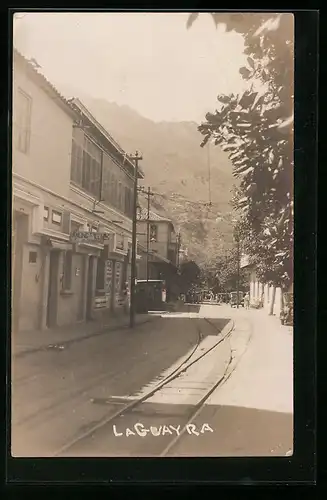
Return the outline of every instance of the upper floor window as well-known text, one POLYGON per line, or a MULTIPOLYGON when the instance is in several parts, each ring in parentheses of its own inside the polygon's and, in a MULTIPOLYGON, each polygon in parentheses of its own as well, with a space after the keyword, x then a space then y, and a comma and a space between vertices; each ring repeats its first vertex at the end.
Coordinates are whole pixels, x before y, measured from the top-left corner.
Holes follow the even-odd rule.
POLYGON ((72 147, 71 156, 71 181, 78 185, 78 186, 82 187, 82 181, 83 159, 83 152, 84 134, 81 129, 74 128, 73 131, 72 147))
POLYGON ((28 154, 30 146, 31 124, 31 111, 32 101, 31 97, 24 92, 20 89, 18 89, 14 105, 15 109, 15 132, 16 148, 23 153, 28 154))
POLYGON ((112 162, 111 158, 106 154, 104 154, 103 157, 103 161, 102 184, 102 199, 109 204, 112 203, 112 173, 113 169, 112 162))
POLYGON ((76 126, 73 131, 71 158, 71 182, 98 198, 99 198, 101 193, 101 199, 108 204, 117 208, 131 218, 132 210, 132 192, 130 188, 125 187, 127 180, 118 181, 119 166, 115 162, 110 155, 102 151, 95 143, 85 136, 84 131, 76 126))
POLYGON ((91 193, 96 196, 100 196, 101 165, 101 157, 102 153, 100 149, 91 141, 86 137, 85 137, 84 141, 83 160, 82 187, 87 191, 91 193))
POLYGON ((119 182, 118 195, 118 207, 123 213, 124 211, 124 195, 125 195, 123 186, 121 182, 119 182))
POLYGON ((86 191, 98 198, 100 194, 101 168, 101 160, 102 152, 100 148, 87 137, 78 129, 74 129, 72 144, 71 161, 71 180, 76 184, 86 191))
POLYGON ((153 224, 151 224, 150 227, 150 242, 157 242, 157 232, 158 234, 157 228, 158 230, 157 225, 153 224))
POLYGON ((131 190, 127 187, 125 187, 124 208, 125 214, 129 216, 131 215, 131 190))

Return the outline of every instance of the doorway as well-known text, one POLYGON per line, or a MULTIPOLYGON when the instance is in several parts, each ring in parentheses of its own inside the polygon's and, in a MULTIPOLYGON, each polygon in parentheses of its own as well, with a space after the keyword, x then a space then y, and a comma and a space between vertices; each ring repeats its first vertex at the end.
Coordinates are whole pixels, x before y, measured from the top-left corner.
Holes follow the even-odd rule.
POLYGON ((81 257, 81 274, 79 282, 80 284, 78 309, 77 320, 81 322, 84 318, 84 300, 85 296, 84 292, 85 290, 84 286, 85 282, 85 269, 87 256, 86 258, 83 254, 81 257))
POLYGON ((50 253, 50 260, 49 279, 48 290, 47 313, 47 327, 50 328, 56 326, 57 322, 58 296, 58 278, 59 262, 59 258, 60 252, 53 249, 50 253))
POLYGON ((27 240, 28 230, 28 216, 14 211, 12 233, 12 276, 11 275, 12 283, 11 282, 12 290, 12 331, 16 333, 19 329, 20 307, 23 272, 23 264, 24 244, 27 240))
POLYGON ((86 309, 86 320, 92 320, 93 298, 93 292, 94 270, 94 256, 89 256, 88 268, 87 283, 87 288, 86 309))

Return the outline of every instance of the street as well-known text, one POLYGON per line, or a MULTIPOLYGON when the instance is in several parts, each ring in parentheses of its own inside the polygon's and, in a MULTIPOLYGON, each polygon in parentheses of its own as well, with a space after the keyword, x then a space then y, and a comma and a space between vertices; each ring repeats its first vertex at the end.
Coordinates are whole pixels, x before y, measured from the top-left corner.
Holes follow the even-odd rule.
POLYGON ((138 326, 133 330, 115 330, 103 335, 85 338, 61 350, 38 351, 13 360, 12 395, 12 456, 226 456, 251 456, 284 455, 293 448, 293 440, 292 335, 286 327, 276 327, 276 318, 269 318, 260 311, 231 308, 225 305, 186 305, 177 312, 160 314, 152 321, 138 326))

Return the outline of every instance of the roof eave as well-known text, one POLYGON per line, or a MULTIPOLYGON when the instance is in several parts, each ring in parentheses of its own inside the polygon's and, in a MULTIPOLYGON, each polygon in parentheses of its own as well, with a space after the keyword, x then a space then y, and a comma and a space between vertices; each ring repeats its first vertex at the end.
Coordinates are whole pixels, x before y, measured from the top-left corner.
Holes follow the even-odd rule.
MULTIPOLYGON (((134 163, 129 159, 126 153, 103 126, 100 124, 92 114, 78 98, 74 98, 70 101, 73 107, 74 106, 85 115, 88 120, 93 124, 105 138, 113 146, 117 153, 125 157, 128 164, 134 171, 135 167, 134 163)), ((138 179, 144 179, 144 174, 143 170, 139 166, 138 171, 138 179)))
POLYGON ((36 79, 38 84, 41 89, 52 94, 56 97, 56 101, 59 106, 68 114, 74 119, 76 118, 76 112, 72 108, 68 100, 62 95, 60 93, 42 73, 38 72, 30 61, 24 56, 15 48, 13 50, 13 66, 15 62, 15 59, 25 67, 36 79))

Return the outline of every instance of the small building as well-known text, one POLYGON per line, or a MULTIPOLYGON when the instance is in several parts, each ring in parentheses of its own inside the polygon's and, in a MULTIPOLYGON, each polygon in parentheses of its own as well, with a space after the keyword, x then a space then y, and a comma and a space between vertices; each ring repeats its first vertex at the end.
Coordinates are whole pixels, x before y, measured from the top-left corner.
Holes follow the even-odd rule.
MULTIPOLYGON (((273 291, 274 287, 272 285, 261 283, 257 276, 255 265, 250 263, 249 257, 245 255, 241 256, 240 268, 247 272, 250 298, 250 305, 253 307, 263 307, 267 314, 270 313, 273 297, 273 291)), ((282 310, 283 304, 282 290, 280 287, 276 287, 274 301, 273 314, 279 317, 282 310)))
POLYGON ((140 208, 138 215, 137 229, 139 242, 145 250, 139 265, 139 270, 138 279, 161 279, 166 282, 167 292, 167 301, 172 300, 177 297, 179 293, 178 282, 178 273, 180 237, 176 234, 173 223, 170 219, 162 217, 151 210, 148 217, 147 209, 140 208), (149 233, 148 254, 147 251, 147 229, 149 226, 149 233))

